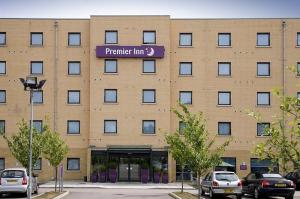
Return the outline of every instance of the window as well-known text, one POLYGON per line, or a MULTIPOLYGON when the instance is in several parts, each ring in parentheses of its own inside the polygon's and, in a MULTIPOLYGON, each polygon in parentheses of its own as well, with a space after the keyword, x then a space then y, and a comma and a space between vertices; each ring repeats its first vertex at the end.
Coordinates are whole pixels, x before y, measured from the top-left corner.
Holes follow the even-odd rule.
POLYGON ((257 92, 257 105, 270 105, 270 92, 257 92))
POLYGON ((33 91, 33 100, 32 98, 33 104, 42 104, 43 102, 43 91, 33 91))
POLYGON ((41 61, 33 61, 31 62, 30 73, 33 75, 42 75, 43 73, 43 62, 41 61))
POLYGON ((143 73, 155 73, 156 71, 156 64, 155 60, 143 60, 143 73))
POLYGON ((6 90, 0 90, 0 103, 6 103, 6 90))
POLYGON ((257 76, 270 76, 270 63, 268 62, 258 62, 257 65, 257 76))
POLYGON ((0 32, 0 45, 6 45, 6 32, 0 32))
POLYGON ((80 170, 80 158, 67 158, 67 170, 80 170))
POLYGON ((104 73, 116 73, 118 72, 117 67, 117 60, 113 59, 106 59, 104 65, 105 63, 104 69, 104 73))
POLYGON ((42 170, 42 158, 38 158, 33 166, 33 170, 42 170))
POLYGON ((180 103, 185 104, 192 104, 192 91, 180 91, 179 94, 179 99, 180 103))
POLYGON ((117 133, 117 120, 104 120, 104 133, 117 133))
POLYGON ((43 44, 43 33, 41 32, 31 32, 31 38, 30 45, 35 46, 42 46, 43 44))
POLYGON ((156 101, 156 90, 154 89, 143 89, 143 103, 155 103, 156 101))
POLYGON ((71 46, 80 46, 81 44, 81 33, 68 33, 68 45, 71 46))
POLYGON ((78 90, 69 90, 68 93, 68 104, 80 104, 80 91, 78 90))
POLYGON ((231 105, 231 92, 227 91, 219 91, 218 94, 218 105, 231 105))
POLYGON ((179 133, 182 134, 183 133, 186 126, 186 125, 187 124, 182 121, 180 121, 179 124, 179 133))
POLYGON ((5 134, 5 120, 0 120, 0 134, 5 134))
POLYGON ((277 164, 272 163, 272 161, 268 159, 261 160, 257 158, 251 158, 250 162, 251 170, 252 173, 256 172, 259 173, 270 173, 268 172, 274 173, 278 173, 279 171, 279 165, 277 164), (271 171, 268 170, 271 169, 271 171))
POLYGON ((218 122, 218 135, 231 135, 231 122, 218 122))
POLYGON ((257 46, 270 46, 270 33, 257 33, 257 46))
POLYGON ((6 62, 4 61, 0 61, 0 75, 6 74, 6 62))
POLYGON ((300 106, 300 92, 297 92, 297 106, 300 106))
POLYGON ((81 63, 78 61, 69 61, 68 64, 68 75, 80 75, 81 71, 81 63))
POLYGON ((104 92, 104 102, 107 103, 117 103, 117 89, 105 89, 104 92))
POLYGON ((142 128, 143 134, 155 134, 155 120, 143 120, 143 130, 142 128))
POLYGON ((68 120, 67 123, 67 134, 80 134, 80 121, 78 120, 68 120))
POLYGON ((298 62, 297 65, 297 76, 300 76, 300 62, 298 62))
POLYGON ((155 44, 156 42, 156 32, 154 31, 143 31, 143 44, 155 44))
POLYGON ((179 75, 192 75, 192 62, 180 62, 179 69, 179 75))
POLYGON ((221 157, 222 163, 220 165, 216 166, 215 171, 223 171, 221 170, 225 171, 223 170, 227 171, 236 172, 236 158, 234 157, 221 157))
POLYGON ((300 32, 298 32, 297 35, 297 46, 300 46, 300 32))
POLYGON ((116 31, 105 31, 105 44, 117 44, 118 42, 118 32, 116 31))
POLYGON ((218 33, 218 46, 231 46, 231 33, 218 33))
POLYGON ((268 132, 267 131, 270 127, 270 123, 257 123, 257 136, 269 136, 268 132))
POLYGON ((43 129, 43 124, 42 120, 33 120, 33 127, 38 133, 42 133, 43 129))
POLYGON ((231 63, 229 62, 219 62, 218 65, 218 76, 231 76, 231 63))
POLYGON ((179 44, 179 46, 192 46, 192 33, 180 33, 179 44))
POLYGON ((5 159, 4 158, 0 158, 0 171, 5 169, 5 159))

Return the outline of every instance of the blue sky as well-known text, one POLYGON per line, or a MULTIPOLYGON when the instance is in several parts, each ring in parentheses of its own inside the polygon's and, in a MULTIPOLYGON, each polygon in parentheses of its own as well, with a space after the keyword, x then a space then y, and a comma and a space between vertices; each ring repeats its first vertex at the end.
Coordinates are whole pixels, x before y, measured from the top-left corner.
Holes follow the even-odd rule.
POLYGON ((289 17, 300 17, 300 0, 146 0, 62 0, 0 0, 0 18, 89 18, 90 15, 171 15, 172 18, 261 18, 270 17, 274 18, 289 17))

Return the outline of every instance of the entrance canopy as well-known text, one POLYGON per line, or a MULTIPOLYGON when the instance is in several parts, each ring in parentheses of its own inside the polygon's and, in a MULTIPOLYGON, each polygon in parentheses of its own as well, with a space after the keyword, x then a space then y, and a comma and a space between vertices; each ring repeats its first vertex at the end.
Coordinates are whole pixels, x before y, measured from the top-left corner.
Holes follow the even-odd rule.
POLYGON ((127 153, 125 154, 132 153, 150 153, 151 151, 151 145, 138 145, 134 146, 130 145, 131 146, 121 145, 108 145, 107 148, 107 152, 110 153, 127 153))

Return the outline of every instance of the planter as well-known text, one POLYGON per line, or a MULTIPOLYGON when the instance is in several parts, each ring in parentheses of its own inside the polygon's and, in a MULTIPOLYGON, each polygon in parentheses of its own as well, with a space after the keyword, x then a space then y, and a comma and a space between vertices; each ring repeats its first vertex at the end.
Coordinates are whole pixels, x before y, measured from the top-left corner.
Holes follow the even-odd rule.
POLYGON ((168 182, 168 174, 163 174, 162 177, 162 183, 163 183, 167 184, 168 182))
POLYGON ((96 181, 97 183, 98 178, 98 174, 97 173, 93 173, 91 176, 91 182, 95 183, 96 181))
POLYGON ((106 172, 105 171, 103 172, 98 173, 98 182, 106 182, 106 172))
POLYGON ((161 173, 159 172, 155 172, 154 174, 154 178, 153 179, 154 183, 159 183, 160 181, 161 173))
POLYGON ((141 182, 143 183, 147 183, 149 180, 149 169, 141 169, 141 182))
POLYGON ((111 183, 115 183, 117 179, 117 173, 116 169, 109 169, 109 179, 111 183))

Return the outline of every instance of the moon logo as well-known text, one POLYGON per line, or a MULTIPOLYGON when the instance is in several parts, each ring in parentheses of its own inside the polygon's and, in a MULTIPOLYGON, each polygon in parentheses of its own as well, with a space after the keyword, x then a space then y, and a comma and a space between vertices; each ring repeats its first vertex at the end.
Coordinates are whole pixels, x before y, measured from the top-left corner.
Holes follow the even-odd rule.
POLYGON ((155 51, 154 50, 153 48, 147 48, 147 56, 153 56, 155 51))

